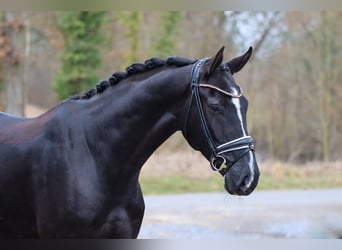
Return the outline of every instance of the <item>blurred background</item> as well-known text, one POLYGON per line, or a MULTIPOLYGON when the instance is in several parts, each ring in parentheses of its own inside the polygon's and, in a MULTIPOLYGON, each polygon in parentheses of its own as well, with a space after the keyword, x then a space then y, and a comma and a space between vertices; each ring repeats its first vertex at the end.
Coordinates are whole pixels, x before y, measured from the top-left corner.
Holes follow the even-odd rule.
MULTIPOLYGON (((342 12, 242 12, 222 11, 144 12, 140 11, 118 12, 61 12, 1 11, 0 16, 0 110, 11 114, 35 117, 71 95, 90 89, 102 79, 107 79, 114 72, 123 70, 133 62, 144 61, 151 57, 165 57, 177 55, 194 59, 212 56, 222 45, 226 46, 225 61, 244 53, 252 45, 255 53, 249 63, 235 77, 249 99, 248 124, 249 133, 256 139, 257 158, 262 172, 258 189, 285 189, 342 187, 342 106, 339 102, 342 98, 342 12)), ((176 133, 150 158, 143 170, 141 178, 145 194, 165 193, 223 191, 222 178, 211 171, 208 162, 198 153, 193 151, 183 139, 180 133, 176 133)))

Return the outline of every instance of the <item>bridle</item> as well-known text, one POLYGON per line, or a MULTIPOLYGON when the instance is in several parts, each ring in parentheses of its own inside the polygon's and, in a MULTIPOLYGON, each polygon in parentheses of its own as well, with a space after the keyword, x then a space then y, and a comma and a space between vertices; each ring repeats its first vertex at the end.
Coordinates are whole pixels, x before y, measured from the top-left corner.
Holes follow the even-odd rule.
POLYGON ((201 124, 203 129, 211 152, 210 160, 211 168, 215 171, 219 171, 223 177, 229 168, 230 168, 250 151, 254 151, 254 139, 250 136, 243 136, 220 145, 216 146, 216 145, 210 132, 206 119, 201 101, 199 89, 200 87, 213 89, 225 95, 229 96, 233 98, 239 98, 243 95, 242 91, 238 94, 234 94, 221 89, 215 86, 208 84, 199 84, 200 76, 200 71, 203 64, 209 59, 205 58, 196 62, 193 66, 191 74, 191 85, 192 95, 186 119, 185 130, 185 135, 187 135, 188 119, 193 100, 195 100, 196 105, 200 118, 201 124), (226 159, 222 154, 242 150, 243 150, 239 156, 232 162, 228 163, 226 159))

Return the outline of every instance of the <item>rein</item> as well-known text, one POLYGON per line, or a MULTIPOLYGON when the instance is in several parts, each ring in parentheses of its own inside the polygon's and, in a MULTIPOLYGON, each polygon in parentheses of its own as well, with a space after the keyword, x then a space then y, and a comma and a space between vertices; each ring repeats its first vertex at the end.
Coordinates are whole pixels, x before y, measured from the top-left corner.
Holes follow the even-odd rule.
POLYGON ((243 136, 220 145, 216 146, 216 145, 211 134, 207 123, 202 104, 199 89, 200 87, 205 88, 210 88, 215 90, 225 95, 235 98, 239 98, 243 95, 242 91, 238 94, 233 94, 219 88, 215 86, 208 84, 199 84, 200 76, 200 69, 208 60, 207 58, 199 60, 195 63, 192 69, 191 76, 191 83, 192 95, 188 112, 186 120, 186 125, 185 134, 187 134, 188 118, 193 100, 194 98, 196 105, 200 118, 202 127, 204 131, 209 147, 211 151, 210 161, 211 167, 214 171, 218 171, 224 176, 227 171, 227 168, 230 168, 250 151, 254 151, 254 139, 250 136, 243 136), (223 154, 230 152, 239 151, 244 150, 234 161, 229 164, 223 154))

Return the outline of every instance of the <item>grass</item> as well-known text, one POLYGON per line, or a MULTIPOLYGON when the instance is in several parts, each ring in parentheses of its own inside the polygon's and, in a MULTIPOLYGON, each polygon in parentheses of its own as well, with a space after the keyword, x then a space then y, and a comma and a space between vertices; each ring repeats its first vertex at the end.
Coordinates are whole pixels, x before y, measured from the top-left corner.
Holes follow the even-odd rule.
MULTIPOLYGON (((337 163, 332 165, 317 163, 304 166, 300 166, 290 165, 286 163, 273 162, 263 165, 261 169, 260 168, 261 174, 257 190, 275 190, 298 189, 306 189, 333 188, 342 187, 342 176, 341 165, 337 163)), ((202 178, 181 175, 170 174, 172 175, 160 176, 151 176, 145 175, 141 176, 140 180, 144 194, 164 194, 179 193, 202 192, 224 192, 223 181, 222 177, 218 174, 216 175, 212 175, 202 178)))
POLYGON ((338 179, 334 176, 317 176, 305 178, 291 178, 279 180, 280 179, 275 179, 270 176, 262 176, 258 188, 260 190, 275 190, 298 189, 308 189, 329 188, 333 188, 342 187, 342 178, 338 179))
POLYGON ((140 181, 144 194, 158 194, 185 193, 204 192, 208 192, 223 191, 223 185, 222 178, 216 178, 214 177, 202 179, 196 178, 178 176, 175 175, 155 177, 145 176, 141 176, 140 181))

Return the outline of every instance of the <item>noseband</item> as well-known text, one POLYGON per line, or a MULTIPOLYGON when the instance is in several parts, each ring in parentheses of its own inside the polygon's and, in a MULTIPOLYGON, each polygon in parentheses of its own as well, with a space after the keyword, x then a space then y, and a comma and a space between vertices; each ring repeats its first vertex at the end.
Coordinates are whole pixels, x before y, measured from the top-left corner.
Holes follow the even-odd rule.
POLYGON ((243 136, 233 140, 217 146, 216 145, 210 132, 205 116, 201 100, 199 89, 200 87, 209 88, 213 89, 221 93, 234 98, 238 98, 242 96, 242 92, 236 95, 223 90, 212 85, 199 83, 200 77, 200 70, 203 65, 209 59, 205 58, 200 60, 195 63, 192 69, 191 78, 192 100, 191 100, 186 120, 187 120, 185 132, 187 135, 188 119, 189 114, 193 100, 195 99, 196 106, 199 113, 200 118, 202 127, 204 131, 208 144, 211 151, 210 161, 211 167, 214 171, 218 171, 224 176, 227 171, 227 168, 230 168, 250 151, 254 151, 254 139, 250 136, 243 136), (243 150, 241 154, 232 162, 228 163, 226 159, 223 155, 225 153, 243 150))

